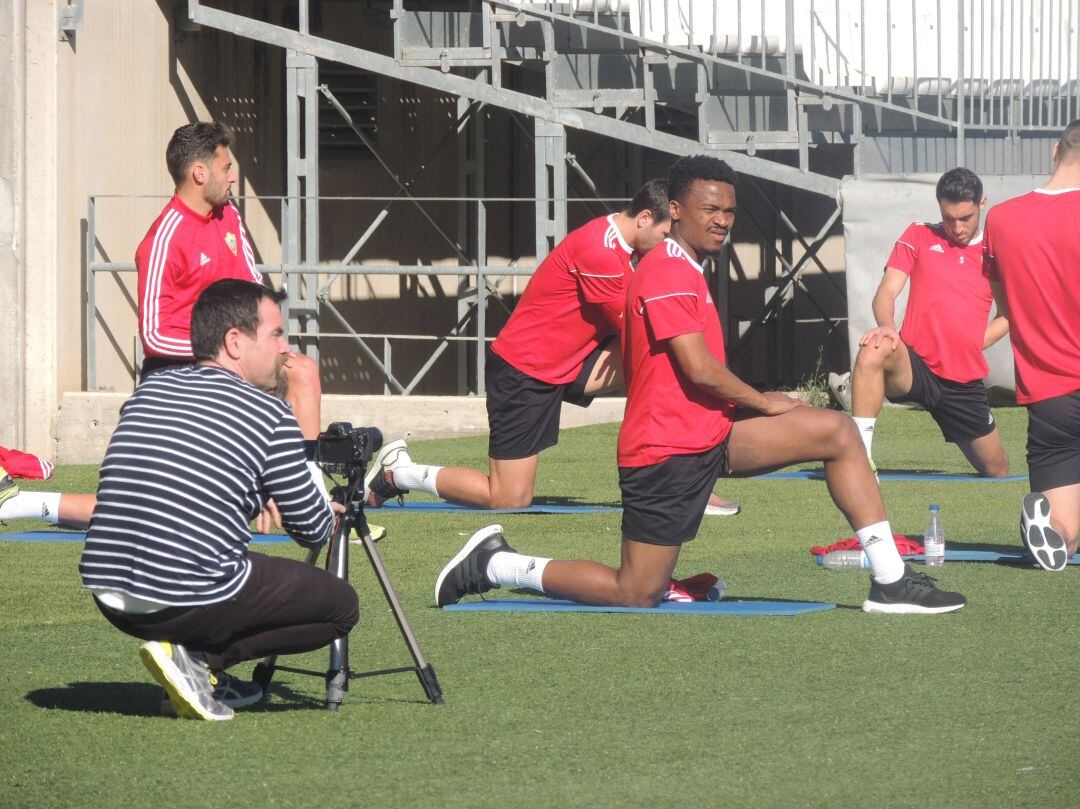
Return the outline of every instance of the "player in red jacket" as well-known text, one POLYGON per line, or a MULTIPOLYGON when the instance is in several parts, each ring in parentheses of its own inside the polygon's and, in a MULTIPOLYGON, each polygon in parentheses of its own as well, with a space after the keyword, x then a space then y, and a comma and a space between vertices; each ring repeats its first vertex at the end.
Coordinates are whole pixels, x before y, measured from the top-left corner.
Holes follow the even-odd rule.
POLYGON ((563 561, 517 553, 506 542, 499 525, 478 531, 438 575, 434 596, 439 607, 502 585, 524 587, 582 603, 650 607, 658 604, 669 584, 682 544, 695 538, 702 516, 702 509, 718 476, 750 475, 806 461, 823 460, 830 496, 855 530, 872 568, 871 592, 862 607, 866 612, 941 613, 962 609, 967 599, 935 588, 933 580, 905 565, 896 548, 880 493, 852 420, 840 412, 810 407, 780 392, 757 392, 726 368, 722 328, 700 262, 722 250, 735 219, 735 174, 727 164, 713 157, 700 156, 678 160, 669 171, 671 236, 642 260, 629 284, 625 301, 622 353, 628 403, 618 442, 619 479, 623 502, 621 564, 617 569, 591 561, 563 561))
MULTIPOLYGON (((140 378, 166 367, 194 362, 190 340, 190 313, 201 292, 215 281, 228 277, 262 283, 263 277, 256 268, 254 254, 230 192, 237 178, 229 150, 234 142, 232 131, 221 123, 198 122, 178 127, 166 148, 166 165, 175 183, 175 194, 152 225, 136 251, 139 299, 139 332, 145 356, 140 378)), ((75 527, 87 527, 97 501, 94 495, 24 492, 3 502, 3 518, 34 517, 75 527)), ((305 439, 314 441, 320 432, 321 388, 317 364, 306 356, 290 353, 287 363, 288 388, 277 392, 290 404, 305 439)), ((312 463, 311 474, 324 491, 322 472, 312 463)))
POLYGON ((936 187, 941 223, 912 223, 894 244, 872 304, 877 326, 862 336, 851 379, 853 414, 869 458, 877 419, 885 397, 897 402, 915 402, 923 406, 939 425, 947 442, 955 443, 979 474, 990 478, 1008 475, 1008 461, 989 404, 983 379, 989 371, 983 352, 1008 332, 1009 322, 1000 315, 989 321, 992 298, 989 284, 983 273, 983 235, 980 229, 981 210, 987 205, 980 179, 970 169, 957 168, 943 174, 936 187), (910 291, 902 326, 897 330, 894 303, 910 279, 910 291))
POLYGON ((993 207, 987 218, 985 246, 988 258, 987 270, 996 301, 1010 321, 1015 366, 1017 401, 1028 409, 1027 454, 1031 491, 1024 499, 1021 520, 1021 537, 1039 565, 1047 570, 1061 570, 1076 551, 1080 529, 1080 311, 1077 307, 1080 300, 1080 119, 1068 125, 1053 150, 1054 170, 1048 182, 1041 188, 993 207))

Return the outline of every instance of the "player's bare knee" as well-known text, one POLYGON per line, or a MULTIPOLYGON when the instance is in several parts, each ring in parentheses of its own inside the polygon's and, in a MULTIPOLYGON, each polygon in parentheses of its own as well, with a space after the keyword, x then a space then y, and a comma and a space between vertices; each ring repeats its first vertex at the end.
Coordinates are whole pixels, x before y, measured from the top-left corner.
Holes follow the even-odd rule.
POLYGON ((844 414, 837 411, 826 411, 830 420, 828 424, 829 438, 831 445, 835 447, 835 455, 842 456, 851 453, 865 453, 864 446, 858 428, 853 419, 844 414))
POLYGON ((643 608, 654 608, 660 603, 664 593, 664 587, 634 586, 620 590, 620 606, 643 608))
POLYGON ((517 509, 526 508, 532 504, 532 493, 530 489, 529 491, 522 491, 502 493, 493 493, 491 494, 489 507, 493 509, 517 509))
POLYGON ((860 348, 855 361, 855 373, 883 373, 889 353, 887 349, 883 346, 876 347, 870 346, 864 346, 860 348))

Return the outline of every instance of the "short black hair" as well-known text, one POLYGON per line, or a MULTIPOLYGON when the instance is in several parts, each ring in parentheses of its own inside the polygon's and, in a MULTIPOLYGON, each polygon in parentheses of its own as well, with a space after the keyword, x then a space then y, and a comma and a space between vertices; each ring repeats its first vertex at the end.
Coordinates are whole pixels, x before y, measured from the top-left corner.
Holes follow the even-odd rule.
POLYGON ((641 186, 623 212, 635 217, 646 210, 651 214, 654 221, 659 223, 667 221, 670 217, 668 204, 667 179, 657 178, 648 181, 641 186))
POLYGON ((936 200, 952 203, 969 202, 979 205, 983 198, 983 186, 979 177, 971 170, 964 168, 955 168, 943 174, 936 185, 936 200))
POLYGON ((1068 124, 1062 134, 1057 144, 1057 158, 1058 162, 1065 160, 1073 161, 1080 160, 1080 118, 1068 124))
POLYGON ((716 181, 727 183, 734 186, 737 180, 737 176, 733 169, 724 161, 707 155, 698 155, 679 159, 669 168, 668 183, 668 193, 671 200, 682 201, 686 192, 695 180, 716 181))
POLYGON ((258 283, 235 279, 222 279, 211 284, 202 291, 192 310, 190 334, 193 354, 196 361, 213 360, 218 356, 226 335, 231 330, 236 328, 253 337, 260 323, 259 308, 262 299, 268 299, 278 304, 287 297, 284 291, 275 291, 258 283))
POLYGON ((184 125, 175 130, 167 146, 166 153, 166 162, 168 170, 174 182, 178 187, 183 184, 187 177, 187 172, 194 163, 201 162, 209 164, 213 159, 218 147, 232 148, 234 141, 233 133, 229 127, 219 122, 197 122, 184 125))

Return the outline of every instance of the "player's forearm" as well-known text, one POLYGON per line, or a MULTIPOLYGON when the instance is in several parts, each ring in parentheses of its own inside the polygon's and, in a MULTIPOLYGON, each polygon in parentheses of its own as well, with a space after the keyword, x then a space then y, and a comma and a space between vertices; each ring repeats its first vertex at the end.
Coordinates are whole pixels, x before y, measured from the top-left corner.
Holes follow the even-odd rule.
POLYGON ((872 308, 876 323, 880 327, 889 328, 894 330, 898 330, 895 320, 895 297, 881 290, 873 297, 872 308))
POLYGON ((693 371, 690 381, 714 396, 735 403, 736 406, 760 411, 767 404, 764 395, 744 382, 722 364, 714 359, 710 362, 706 361, 693 371))
POLYGON ((989 348, 1008 333, 1010 327, 1008 319, 1003 315, 999 314, 988 323, 984 336, 983 349, 989 348))

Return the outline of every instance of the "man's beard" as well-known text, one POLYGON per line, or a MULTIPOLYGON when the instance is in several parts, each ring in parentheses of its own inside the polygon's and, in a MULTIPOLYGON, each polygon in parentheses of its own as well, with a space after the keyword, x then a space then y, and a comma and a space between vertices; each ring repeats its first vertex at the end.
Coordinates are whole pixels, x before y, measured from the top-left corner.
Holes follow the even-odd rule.
POLYGON ((284 402, 288 393, 289 385, 288 376, 284 364, 277 369, 274 387, 266 391, 284 402))

